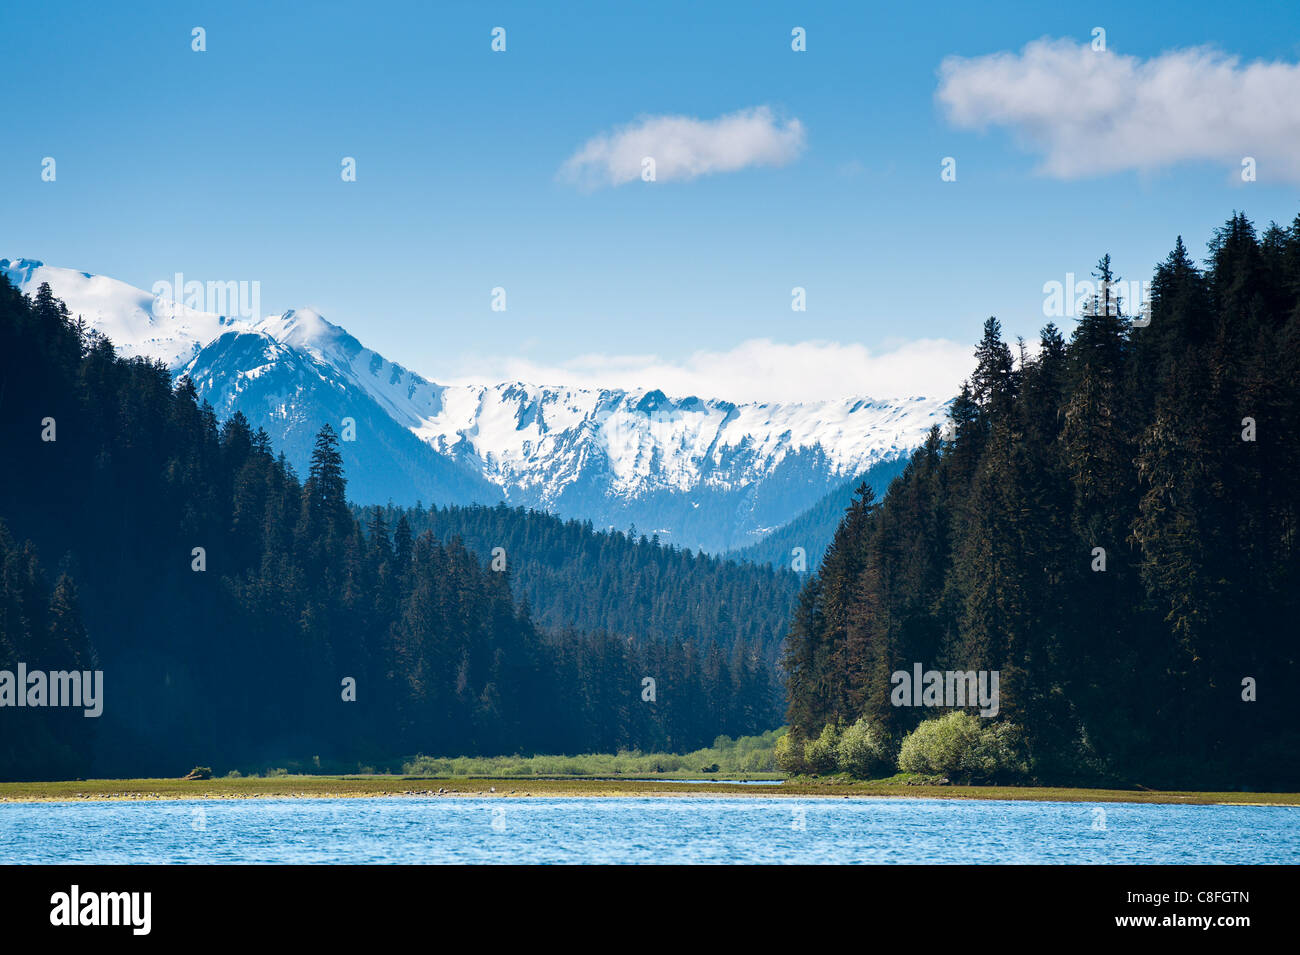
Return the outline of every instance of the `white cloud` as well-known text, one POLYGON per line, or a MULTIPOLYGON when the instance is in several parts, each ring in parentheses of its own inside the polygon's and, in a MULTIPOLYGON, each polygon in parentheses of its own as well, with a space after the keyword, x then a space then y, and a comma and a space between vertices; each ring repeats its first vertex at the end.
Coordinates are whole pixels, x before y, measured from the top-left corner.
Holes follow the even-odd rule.
POLYGON ((1131 169, 1150 170, 1189 160, 1209 161, 1240 170, 1243 157, 1255 157, 1261 181, 1271 176, 1300 182, 1300 64, 1255 61, 1244 65, 1237 58, 1209 48, 1169 51, 1148 59, 1091 50, 1090 45, 1044 38, 1027 44, 1018 54, 1005 52, 971 58, 949 57, 940 65, 937 98, 952 123, 964 128, 1008 127, 1032 150, 1043 155, 1041 170, 1051 176, 1070 179, 1131 169))
POLYGON ((682 116, 649 116, 589 140, 561 166, 560 177, 585 187, 615 186, 642 179, 643 159, 654 158, 656 182, 683 181, 714 173, 733 171, 756 165, 784 165, 794 160, 804 148, 805 131, 798 119, 777 120, 767 106, 761 106, 706 120, 682 116))
POLYGON ((721 398, 737 402, 804 402, 866 396, 878 399, 915 396, 950 398, 974 367, 972 347, 941 339, 914 340, 875 353, 863 345, 816 341, 786 344, 754 338, 725 351, 697 351, 682 360, 667 360, 655 355, 620 355, 586 354, 558 364, 545 364, 511 356, 475 363, 482 373, 454 383, 483 383, 516 380, 537 384, 587 388, 658 389, 673 397, 721 398))

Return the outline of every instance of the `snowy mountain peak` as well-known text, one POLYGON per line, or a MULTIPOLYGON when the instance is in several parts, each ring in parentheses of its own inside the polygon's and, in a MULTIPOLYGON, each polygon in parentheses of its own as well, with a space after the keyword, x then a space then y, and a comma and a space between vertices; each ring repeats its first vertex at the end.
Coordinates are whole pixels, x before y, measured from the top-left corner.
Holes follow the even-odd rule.
POLYGON ((26 293, 47 282, 73 313, 110 337, 121 354, 163 359, 175 372, 187 374, 222 418, 239 410, 293 455, 310 453, 310 436, 321 423, 351 416, 358 423, 356 445, 344 449, 365 472, 358 484, 374 499, 409 503, 437 492, 441 504, 496 498, 623 528, 632 522, 677 543, 717 550, 744 545, 794 517, 835 487, 920 445, 930 427, 946 419, 946 400, 933 398, 879 400, 863 397, 802 403, 735 403, 721 398, 673 397, 658 388, 621 390, 540 386, 517 381, 488 385, 438 385, 377 353, 311 308, 294 309, 256 321, 233 319, 189 308, 105 277, 47 266, 32 259, 3 259, 0 271, 26 293))
POLYGON ((343 328, 327 321, 320 313, 312 309, 289 309, 281 315, 268 317, 257 323, 256 328, 287 344, 319 351, 348 342, 355 343, 357 348, 361 346, 343 328))

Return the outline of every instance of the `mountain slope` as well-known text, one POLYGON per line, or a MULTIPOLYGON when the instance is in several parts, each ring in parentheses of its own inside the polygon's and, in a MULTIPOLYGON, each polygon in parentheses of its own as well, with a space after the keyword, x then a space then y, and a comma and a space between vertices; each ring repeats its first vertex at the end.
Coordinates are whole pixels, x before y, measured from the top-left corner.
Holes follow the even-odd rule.
POLYGON ((223 419, 240 410, 255 428, 265 428, 275 446, 304 474, 318 429, 327 422, 343 434, 340 449, 350 479, 349 490, 354 500, 372 502, 494 503, 504 499, 500 490, 474 470, 439 453, 402 426, 366 390, 356 387, 337 369, 260 331, 228 332, 201 350, 182 370, 192 380, 200 398, 209 402, 223 419))
POLYGON ((803 548, 807 570, 813 570, 818 566, 854 496, 855 489, 864 482, 871 488, 877 499, 883 499, 890 483, 905 470, 907 460, 901 458, 880 462, 861 476, 853 478, 834 489, 793 520, 775 530, 757 542, 726 554, 727 558, 789 569, 792 565, 795 548, 803 548))
POLYGON ((167 300, 108 277, 49 266, 35 259, 0 259, 0 271, 17 289, 33 295, 42 283, 48 283, 56 296, 64 301, 73 317, 79 316, 89 325, 112 340, 119 354, 125 357, 142 357, 162 360, 173 372, 196 354, 206 344, 228 329, 246 324, 237 319, 207 313, 167 300))

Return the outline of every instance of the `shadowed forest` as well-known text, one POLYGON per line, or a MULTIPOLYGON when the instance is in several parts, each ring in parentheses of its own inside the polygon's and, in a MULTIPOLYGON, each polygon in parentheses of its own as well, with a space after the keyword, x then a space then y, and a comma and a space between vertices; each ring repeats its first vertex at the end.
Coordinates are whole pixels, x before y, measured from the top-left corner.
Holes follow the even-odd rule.
POLYGON ((1002 740, 1017 742, 1007 761, 1024 775, 1050 782, 1121 780, 1156 786, 1297 787, 1300 731, 1288 693, 1296 684, 1300 557, 1297 539, 1300 475, 1300 221, 1260 233, 1239 213, 1214 234, 1204 268, 1193 260, 1181 238, 1154 274, 1149 312, 1134 322, 1107 286, 1116 281, 1108 255, 1095 273, 1101 291, 1068 334, 1049 323, 1035 349, 1003 342, 998 321, 986 321, 973 374, 952 406, 950 440, 935 429, 880 502, 865 488, 846 514, 819 571, 802 592, 786 648, 792 749, 862 720, 889 756, 909 731, 938 712, 894 705, 890 675, 918 664, 941 671, 1000 670, 1002 740))

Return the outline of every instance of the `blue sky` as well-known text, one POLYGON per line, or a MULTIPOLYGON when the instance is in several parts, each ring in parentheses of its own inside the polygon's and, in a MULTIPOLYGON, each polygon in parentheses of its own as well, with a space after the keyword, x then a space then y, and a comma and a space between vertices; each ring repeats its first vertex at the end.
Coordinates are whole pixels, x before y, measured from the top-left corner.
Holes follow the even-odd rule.
MULTIPOLYGON (((1294 3, 1066 4, 896 4, 562 4, 314 4, 309 14, 266 3, 51 4, 7 9, 0 49, 6 106, 0 169, 7 187, 0 253, 109 275, 144 288, 179 271, 188 279, 260 281, 264 312, 311 305, 376 349, 437 380, 518 375, 593 383, 664 383, 675 391, 769 390, 784 398, 806 393, 897 391, 908 360, 926 386, 924 349, 894 352, 903 341, 974 342, 984 316, 997 314, 1009 335, 1037 336, 1046 282, 1084 274, 1109 250, 1124 278, 1145 278, 1181 232, 1198 255, 1211 230, 1239 207, 1262 225, 1300 213, 1300 176, 1284 165, 1288 131, 1268 137, 1250 125, 1250 109, 1296 111, 1298 102, 1239 106, 1223 85, 1228 113, 1247 113, 1242 131, 1209 123, 1202 139, 1224 141, 1221 157, 1171 152, 1123 169, 1088 160, 1064 174, 1052 170, 1041 117, 1061 115, 1060 104, 1018 102, 1040 85, 963 72, 964 122, 936 99, 944 58, 1013 55, 1043 37, 1084 45, 1104 26, 1109 53, 1142 63, 1205 44, 1241 61, 1300 62, 1300 12, 1294 3), (802 136, 793 157, 695 177, 587 188, 560 174, 565 162, 591 140, 653 116, 707 121, 761 107, 802 136), (1258 180, 1245 184, 1224 155, 1260 153, 1258 180), (807 312, 791 311, 791 287, 807 288, 807 312), (940 181, 942 157, 957 159, 957 182, 940 181), (340 180, 342 157, 356 157, 357 182, 340 180), (807 29, 807 52, 790 50, 792 27, 807 29), (507 52, 492 53, 490 30, 506 28, 507 52), (491 289, 507 289, 507 311, 490 310, 491 289), (206 29, 207 52, 191 51, 192 27, 206 29), (41 160, 56 158, 57 181, 41 181, 41 160), (829 343, 823 349, 787 350, 803 342, 829 343)), ((1286 91, 1294 77, 1284 71, 1251 90, 1286 91)), ((1057 166, 1078 154, 1057 132, 1057 166)), ((1109 151, 1126 157, 1132 150, 1120 137, 1109 151)))

